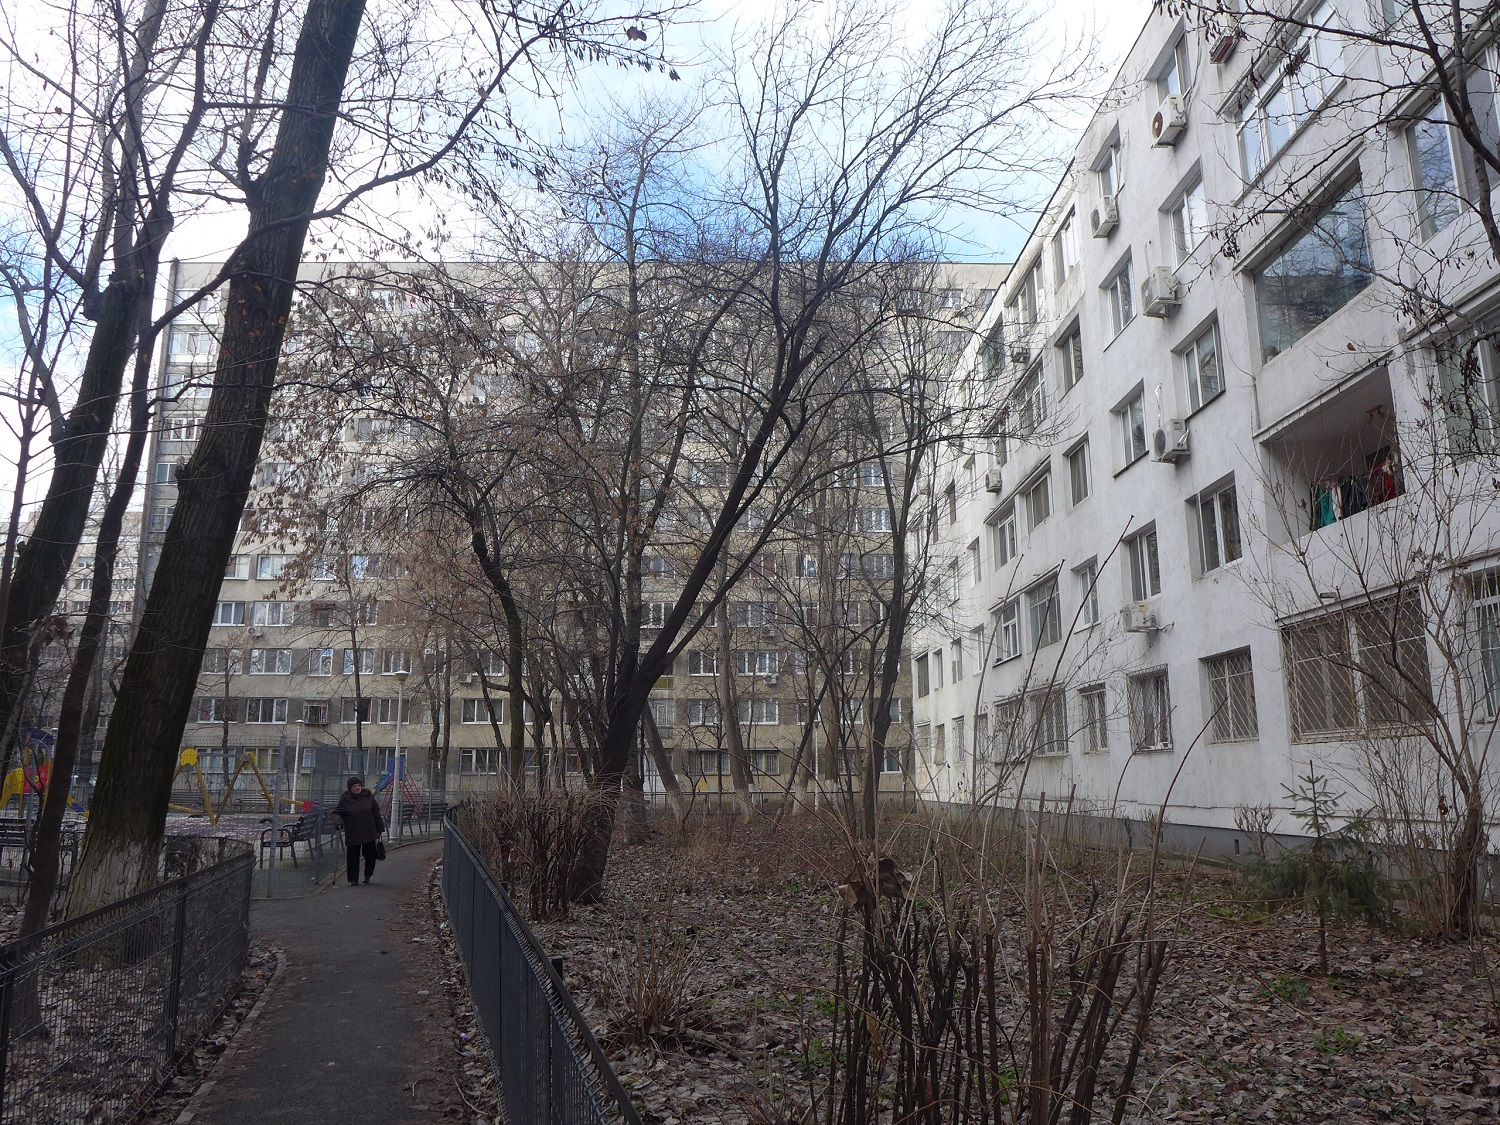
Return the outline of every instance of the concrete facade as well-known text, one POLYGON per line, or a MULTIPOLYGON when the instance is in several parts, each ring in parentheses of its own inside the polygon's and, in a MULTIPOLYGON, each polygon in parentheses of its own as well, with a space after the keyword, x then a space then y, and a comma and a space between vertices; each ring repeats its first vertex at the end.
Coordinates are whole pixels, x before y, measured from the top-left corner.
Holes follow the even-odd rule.
MULTIPOLYGON (((1271 807, 1273 829, 1299 831, 1285 789, 1315 761, 1355 809, 1374 799, 1369 752, 1387 742, 1420 759, 1430 718, 1374 690, 1383 626, 1401 668, 1426 662, 1427 697, 1480 758, 1486 755, 1496 703, 1490 568, 1500 564, 1500 520, 1481 480, 1494 463, 1493 345, 1483 341, 1500 282, 1470 206, 1462 144, 1435 116, 1412 61, 1364 41, 1267 21, 1205 29, 1159 9, 1149 18, 964 362, 990 375, 998 441, 949 450, 930 483, 938 552, 959 561, 963 577, 913 646, 919 788, 944 801, 1071 799, 1099 814, 1229 829, 1246 807, 1271 807), (1458 344, 1474 370, 1459 396, 1441 361, 1458 344)), ((1295 6, 1305 23, 1369 30, 1380 5, 1295 6)), ((1487 47, 1477 79, 1493 91, 1495 50, 1487 47)))

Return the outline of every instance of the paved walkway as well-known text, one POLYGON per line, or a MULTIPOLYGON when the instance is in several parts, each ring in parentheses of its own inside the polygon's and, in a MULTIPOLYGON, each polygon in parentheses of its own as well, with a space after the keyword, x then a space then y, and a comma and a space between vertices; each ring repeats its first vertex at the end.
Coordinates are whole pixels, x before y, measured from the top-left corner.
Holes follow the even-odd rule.
POLYGON ((280 1123, 349 1122, 361 1125, 426 1125, 439 1119, 413 1097, 424 1046, 423 1017, 412 993, 423 985, 410 981, 399 924, 405 902, 425 892, 425 878, 442 844, 427 843, 392 849, 388 861, 378 865, 373 883, 350 888, 343 880, 312 895, 253 904, 251 922, 256 938, 284 949, 285 961, 257 1021, 237 1038, 235 1054, 213 1071, 214 1086, 193 1110, 192 1125, 276 1125, 280 1123))

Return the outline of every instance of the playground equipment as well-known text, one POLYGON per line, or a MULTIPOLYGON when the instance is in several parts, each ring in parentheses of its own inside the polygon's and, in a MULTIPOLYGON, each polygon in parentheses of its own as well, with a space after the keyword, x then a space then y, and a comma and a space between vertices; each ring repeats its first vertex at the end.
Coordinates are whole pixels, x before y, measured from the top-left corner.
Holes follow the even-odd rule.
MULTIPOLYGON (((196 783, 196 788, 202 799, 201 808, 169 803, 169 808, 178 812, 206 816, 210 825, 216 825, 234 795, 240 778, 246 769, 250 770, 268 808, 274 808, 277 800, 260 771, 252 753, 244 752, 227 780, 216 807, 206 778, 200 763, 198 749, 186 748, 181 751, 177 768, 173 778, 174 788, 178 778, 186 772, 196 783)), ((284 795, 280 800, 287 808, 294 809, 298 806, 294 798, 284 795)))
MULTIPOLYGON (((27 797, 33 795, 39 798, 45 794, 51 777, 53 737, 50 733, 34 728, 26 728, 21 731, 19 743, 20 765, 9 771, 0 787, 0 814, 7 810, 12 800, 17 800, 19 808, 24 815, 27 797)), ((76 798, 69 796, 70 811, 86 816, 86 811, 76 798)))

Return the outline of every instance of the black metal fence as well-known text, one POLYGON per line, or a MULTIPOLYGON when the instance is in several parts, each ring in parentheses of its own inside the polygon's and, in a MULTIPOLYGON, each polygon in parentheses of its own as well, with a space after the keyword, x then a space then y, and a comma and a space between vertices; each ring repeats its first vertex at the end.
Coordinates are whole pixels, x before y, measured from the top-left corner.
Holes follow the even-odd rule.
POLYGON ((451 820, 445 824, 443 890, 449 921, 464 963, 470 991, 499 1069, 501 1109, 509 1125, 600 1125, 607 1123, 641 1124, 639 1118, 549 958, 503 888, 496 882, 451 820))
POLYGON ((149 1094, 170 1075, 180 1053, 191 1048, 219 1015, 237 983, 247 960, 250 879, 255 857, 247 853, 195 872, 0 948, 0 1121, 37 1125, 129 1121, 149 1094))

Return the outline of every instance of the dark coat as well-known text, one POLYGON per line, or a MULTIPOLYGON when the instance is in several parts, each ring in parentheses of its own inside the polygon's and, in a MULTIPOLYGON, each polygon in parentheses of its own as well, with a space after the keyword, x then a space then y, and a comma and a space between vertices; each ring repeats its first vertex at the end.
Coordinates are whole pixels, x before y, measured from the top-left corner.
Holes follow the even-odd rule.
POLYGON ((357 795, 346 789, 332 814, 340 819, 346 845, 360 845, 372 842, 385 830, 385 822, 374 794, 366 789, 357 795))

